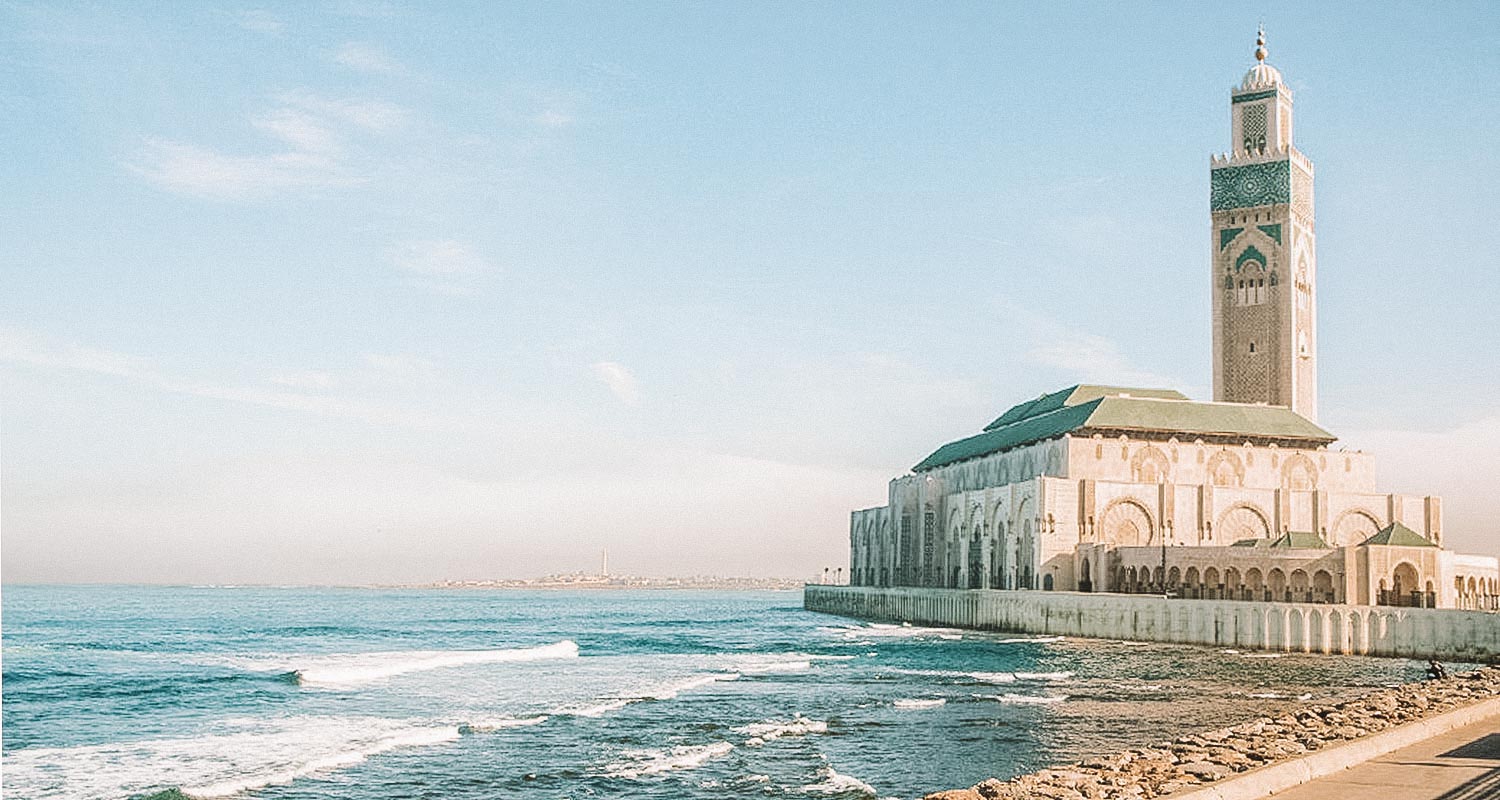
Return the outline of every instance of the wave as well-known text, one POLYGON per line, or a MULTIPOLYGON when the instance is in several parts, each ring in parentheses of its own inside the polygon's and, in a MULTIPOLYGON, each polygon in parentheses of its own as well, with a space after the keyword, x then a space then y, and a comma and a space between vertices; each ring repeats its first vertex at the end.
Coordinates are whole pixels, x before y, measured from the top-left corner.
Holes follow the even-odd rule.
POLYGON ((751 665, 741 667, 741 671, 748 674, 760 674, 783 673, 804 671, 811 668, 811 660, 799 660, 777 661, 751 665))
POLYGON ((839 773, 830 766, 825 766, 820 769, 819 774, 821 781, 802 786, 801 791, 808 793, 832 795, 856 793, 874 798, 878 794, 871 785, 854 777, 839 773))
POLYGON ((604 776, 618 778, 637 778, 672 771, 693 769, 714 758, 728 754, 734 748, 730 742, 715 742, 710 744, 696 746, 684 745, 665 750, 648 750, 626 751, 619 760, 606 765, 604 776))
MULTIPOLYGON (((1294 695, 1272 692, 1260 692, 1256 693, 1250 693, 1246 695, 1248 698, 1259 699, 1278 699, 1285 700, 1294 699, 1294 695)), ((1295 699, 1306 701, 1312 698, 1312 693, 1303 693, 1295 696, 1295 699)))
POLYGON ((545 722, 549 719, 549 715, 538 715, 533 717, 517 718, 502 718, 477 720, 461 723, 458 727, 460 733, 466 734, 491 732, 513 728, 534 726, 545 722))
POLYGON ((883 637, 945 637, 962 636, 965 632, 960 629, 953 628, 913 626, 909 624, 898 625, 883 623, 873 623, 867 626, 850 628, 842 632, 845 636, 858 638, 883 637))
POLYGON ((745 746, 758 746, 768 741, 784 737, 826 733, 829 727, 826 722, 809 719, 798 714, 789 722, 771 720, 735 728, 732 731, 750 737, 745 742, 745 746))
POLYGON ((1068 695, 1026 695, 1010 693, 1005 693, 997 695, 975 695, 975 697, 994 700, 1003 704, 1026 705, 1042 705, 1059 703, 1068 699, 1068 695))
POLYGON ((201 663, 220 663, 253 671, 278 673, 278 678, 305 686, 329 689, 352 689, 408 673, 471 665, 577 658, 580 652, 577 644, 569 639, 547 645, 532 647, 479 650, 427 650, 350 653, 271 659, 252 657, 209 658, 201 663))
POLYGON ((903 669, 895 669, 894 672, 901 674, 952 679, 965 679, 982 683, 993 684, 1004 684, 1016 682, 1018 673, 1001 672, 903 669))
POLYGON ((642 699, 668 700, 676 698, 681 692, 703 687, 717 682, 738 680, 741 676, 739 672, 726 672, 691 677, 674 684, 668 684, 647 693, 642 699))
POLYGON ((897 709, 910 710, 934 708, 942 706, 946 704, 946 699, 940 698, 934 699, 898 699, 893 702, 893 707, 897 709))
POLYGON ((439 745, 461 738, 459 726, 422 724, 376 717, 292 717, 266 721, 228 720, 212 726, 200 735, 182 738, 154 739, 57 748, 23 748, 5 754, 5 786, 7 796, 60 796, 88 800, 177 792, 196 799, 225 797, 352 767, 375 755, 396 749, 439 745))
POLYGON ((1255 653, 1239 653, 1240 657, 1254 659, 1275 659, 1284 657, 1285 654, 1281 653, 1271 653, 1257 652, 1255 653))
POLYGON ((663 684, 621 694, 614 697, 603 698, 590 703, 577 703, 554 709, 551 713, 556 715, 597 718, 635 703, 656 700, 671 700, 677 698, 680 693, 719 682, 738 680, 742 675, 738 672, 720 672, 693 676, 676 682, 663 684))
POLYGON ((1016 679, 1034 681, 1065 681, 1071 679, 1073 675, 1072 671, 1057 671, 1055 672, 1017 672, 1013 673, 1016 679))
POLYGON ((1033 637, 1015 637, 999 639, 998 643, 1005 644, 1028 643, 1048 643, 1062 641, 1067 637, 1057 636, 1037 636, 1033 637))

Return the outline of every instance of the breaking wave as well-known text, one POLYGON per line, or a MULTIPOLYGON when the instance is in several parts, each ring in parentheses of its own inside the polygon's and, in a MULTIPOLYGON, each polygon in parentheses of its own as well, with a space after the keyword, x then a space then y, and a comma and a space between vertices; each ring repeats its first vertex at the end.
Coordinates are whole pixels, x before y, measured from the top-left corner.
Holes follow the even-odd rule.
POLYGON ((355 766, 374 755, 397 749, 438 745, 460 739, 458 726, 415 725, 405 721, 380 718, 301 717, 280 719, 269 725, 241 721, 223 726, 231 730, 186 738, 156 739, 61 748, 25 748, 5 753, 6 792, 24 796, 60 796, 89 800, 173 791, 196 799, 225 797, 355 766))
POLYGON ((673 747, 668 750, 634 750, 623 753, 619 760, 606 765, 604 773, 605 777, 626 778, 636 778, 660 774, 664 772, 693 769, 714 758, 728 754, 734 748, 730 742, 716 742, 711 744, 694 746, 686 745, 673 747))
POLYGON ((785 722, 772 720, 734 728, 734 732, 750 737, 745 742, 745 746, 758 746, 768 741, 784 737, 826 733, 829 725, 824 721, 812 720, 798 714, 791 721, 785 722))
POLYGON ((946 704, 946 699, 940 698, 933 699, 898 699, 893 702, 893 707, 897 709, 910 710, 934 708, 942 706, 946 704))
POLYGON ((802 786, 800 790, 806 793, 830 795, 857 793, 866 796, 873 797, 877 796, 877 792, 870 784, 851 776, 839 773, 830 766, 825 766, 820 769, 819 774, 821 781, 802 786))
POLYGON ((580 650, 572 640, 563 640, 552 644, 534 647, 481 650, 431 650, 348 653, 300 658, 291 661, 236 658, 226 660, 232 665, 257 671, 281 672, 302 686, 342 690, 353 689, 409 673, 471 665, 577 658, 580 650))

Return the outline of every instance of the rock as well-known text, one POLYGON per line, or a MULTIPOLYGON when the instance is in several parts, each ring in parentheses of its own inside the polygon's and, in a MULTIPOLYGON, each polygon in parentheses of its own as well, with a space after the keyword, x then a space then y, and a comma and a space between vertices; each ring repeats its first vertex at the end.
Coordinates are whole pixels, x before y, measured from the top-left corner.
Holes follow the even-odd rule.
POLYGON ((924 800, 986 800, 986 798, 977 791, 973 789, 955 789, 925 795, 924 800))
POLYGON ((1218 780, 1230 774, 1232 770, 1222 765, 1204 761, 1183 764, 1180 768, 1183 772, 1193 776, 1211 781, 1218 780))

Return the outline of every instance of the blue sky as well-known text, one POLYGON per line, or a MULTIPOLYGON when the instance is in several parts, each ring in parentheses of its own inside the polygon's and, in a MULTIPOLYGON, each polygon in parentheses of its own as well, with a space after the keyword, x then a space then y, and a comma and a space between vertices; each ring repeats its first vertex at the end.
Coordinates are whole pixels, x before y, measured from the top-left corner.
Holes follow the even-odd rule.
POLYGON ((1271 57, 1297 95, 1297 145, 1317 163, 1322 423, 1353 445, 1377 451, 1390 489, 1444 494, 1450 543, 1496 553, 1492 477, 1500 472, 1500 385, 1493 186, 1500 185, 1497 6, 1266 3, 1247 10, 1194 5, 504 3, 83 4, 0 2, 0 388, 6 580, 215 581, 394 581, 526 575, 593 567, 603 546, 620 572, 807 575, 845 560, 848 508, 883 503, 886 482, 942 442, 973 432, 1012 403, 1080 380, 1173 386, 1209 396, 1208 156, 1228 148, 1228 90, 1251 64, 1255 24, 1266 22, 1271 57))

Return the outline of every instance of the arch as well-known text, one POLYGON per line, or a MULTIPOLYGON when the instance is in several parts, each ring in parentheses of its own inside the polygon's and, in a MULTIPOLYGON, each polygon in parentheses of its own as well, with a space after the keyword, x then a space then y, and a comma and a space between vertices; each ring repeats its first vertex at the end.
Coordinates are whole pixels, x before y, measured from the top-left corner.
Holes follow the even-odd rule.
POLYGON ((1412 603, 1411 594, 1419 589, 1420 574, 1415 565, 1403 560, 1392 569, 1392 592, 1394 605, 1408 605, 1412 603))
POLYGON ((1238 455, 1226 450, 1218 450, 1210 457, 1206 467, 1208 482, 1217 487, 1239 487, 1243 485, 1244 473, 1244 466, 1238 455))
POLYGON ((1200 588, 1200 574, 1197 566, 1190 566, 1184 573, 1184 585, 1190 588, 1200 588))
POLYGON ((1335 547, 1358 545, 1379 531, 1380 525, 1374 513, 1361 509, 1349 509, 1337 515, 1331 528, 1331 540, 1329 544, 1335 547))
POLYGON ((1203 571, 1203 583, 1210 588, 1216 587, 1220 582, 1220 573, 1216 567, 1210 566, 1203 571))
POLYGON ((1130 546, 1142 546, 1150 543, 1154 533, 1154 525, 1151 515, 1144 506, 1132 499, 1118 499, 1109 504, 1101 516, 1102 543, 1119 547, 1130 546))
POLYGON ((1266 575, 1266 584, 1271 593, 1271 599, 1278 601, 1283 601, 1287 586, 1287 581, 1285 573, 1279 568, 1271 568, 1266 575))
POLYGON ((1335 595, 1332 575, 1329 571, 1319 569, 1312 575, 1312 588, 1316 602, 1332 603, 1337 601, 1335 595))
POLYGON ((1233 567, 1227 567, 1224 571, 1223 580, 1226 596, 1233 599, 1243 599, 1242 587, 1244 586, 1244 580, 1237 568, 1233 567))
POLYGON ((1270 526, 1266 514, 1249 503, 1237 503, 1221 514, 1214 528, 1220 535, 1220 542, 1227 544, 1246 539, 1264 539, 1270 537, 1270 526))
POLYGON ((1048 591, 1052 591, 1054 587, 1054 579, 1052 573, 1048 573, 1043 576, 1043 590, 1048 591))
POLYGON ((1281 484, 1283 488, 1296 491, 1311 491, 1317 488, 1318 479, 1316 466, 1309 457, 1301 453, 1295 453, 1287 457, 1281 468, 1281 484))
POLYGON ((1301 569, 1294 569, 1288 576, 1288 588, 1292 593, 1292 600, 1299 602, 1311 602, 1310 594, 1311 582, 1307 572, 1301 569))
POLYGON ((1161 483, 1170 481, 1170 463, 1165 454, 1158 448, 1153 445, 1147 445, 1136 452, 1131 461, 1132 481, 1139 483, 1161 483))
POLYGON ((1090 592, 1094 590, 1094 586, 1092 578, 1092 567, 1091 562, 1088 556, 1084 556, 1081 562, 1078 581, 1078 590, 1084 592, 1090 592))
POLYGON ((1181 572, 1177 566, 1172 566, 1167 573, 1166 581, 1166 585, 1170 587, 1175 587, 1180 585, 1181 581, 1181 572))

